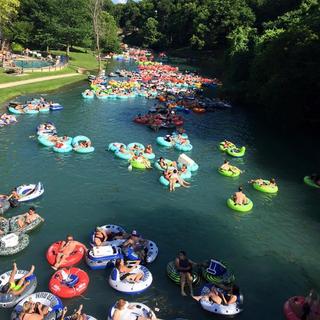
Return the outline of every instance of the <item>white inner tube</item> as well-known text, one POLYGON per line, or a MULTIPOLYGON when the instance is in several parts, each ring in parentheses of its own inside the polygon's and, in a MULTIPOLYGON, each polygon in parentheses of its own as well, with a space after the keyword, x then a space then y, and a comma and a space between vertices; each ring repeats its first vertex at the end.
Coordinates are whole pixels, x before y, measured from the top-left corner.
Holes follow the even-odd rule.
MULTIPOLYGON (((135 302, 131 303, 127 303, 124 309, 120 311, 120 320, 136 320, 138 316, 139 316, 151 319, 156 317, 153 311, 147 306, 141 303, 135 302)), ((110 313, 108 317, 108 320, 112 320, 112 317, 115 311, 115 307, 111 307, 110 313)))
POLYGON ((129 276, 125 277, 125 274, 121 274, 117 268, 114 268, 111 273, 109 279, 109 283, 111 287, 118 291, 130 294, 131 293, 139 293, 145 290, 152 284, 153 278, 151 272, 144 266, 139 265, 135 267, 127 274, 129 276), (130 275, 135 275, 139 273, 143 274, 143 276, 139 282, 135 282, 130 280, 129 281, 130 275))

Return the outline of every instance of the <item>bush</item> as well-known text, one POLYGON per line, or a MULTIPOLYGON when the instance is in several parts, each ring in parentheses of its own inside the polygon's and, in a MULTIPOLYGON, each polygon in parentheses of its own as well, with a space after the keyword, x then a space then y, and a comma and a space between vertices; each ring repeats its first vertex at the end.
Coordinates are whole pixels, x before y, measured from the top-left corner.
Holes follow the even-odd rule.
POLYGON ((11 48, 14 53, 23 53, 21 52, 25 49, 24 48, 21 44, 13 42, 11 45, 11 48))

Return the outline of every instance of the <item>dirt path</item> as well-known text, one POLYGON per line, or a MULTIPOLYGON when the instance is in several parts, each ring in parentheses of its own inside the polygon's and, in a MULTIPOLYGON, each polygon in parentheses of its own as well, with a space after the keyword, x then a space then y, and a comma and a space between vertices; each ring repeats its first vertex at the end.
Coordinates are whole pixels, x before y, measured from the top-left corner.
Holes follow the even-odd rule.
POLYGON ((75 76, 78 76, 82 74, 76 73, 67 73, 67 74, 51 76, 36 78, 34 79, 24 80, 12 82, 0 84, 0 89, 18 86, 34 83, 39 82, 50 80, 75 76))

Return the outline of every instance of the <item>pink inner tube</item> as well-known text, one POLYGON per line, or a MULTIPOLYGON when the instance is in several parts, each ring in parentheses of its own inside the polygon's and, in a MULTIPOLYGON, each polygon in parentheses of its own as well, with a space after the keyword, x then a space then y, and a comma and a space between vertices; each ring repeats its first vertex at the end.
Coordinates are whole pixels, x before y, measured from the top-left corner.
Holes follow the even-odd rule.
POLYGON ((301 320, 301 318, 297 315, 296 314, 292 307, 293 304, 297 305, 299 310, 300 308, 302 311, 302 307, 305 301, 305 297, 299 296, 295 296, 290 298, 285 302, 283 310, 287 320, 301 320))

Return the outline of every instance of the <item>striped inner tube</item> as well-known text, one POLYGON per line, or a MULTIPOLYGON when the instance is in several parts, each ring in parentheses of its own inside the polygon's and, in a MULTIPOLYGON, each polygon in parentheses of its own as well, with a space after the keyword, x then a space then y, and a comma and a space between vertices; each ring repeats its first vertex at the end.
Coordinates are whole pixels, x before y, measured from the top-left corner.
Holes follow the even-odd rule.
MULTIPOLYGON (((174 261, 172 261, 167 264, 167 268, 166 269, 168 277, 174 282, 179 285, 180 283, 180 273, 176 270, 175 266, 174 261)), ((193 270, 192 274, 193 276, 193 284, 197 285, 200 281, 200 276, 197 272, 193 270)))

